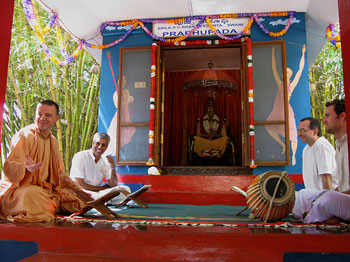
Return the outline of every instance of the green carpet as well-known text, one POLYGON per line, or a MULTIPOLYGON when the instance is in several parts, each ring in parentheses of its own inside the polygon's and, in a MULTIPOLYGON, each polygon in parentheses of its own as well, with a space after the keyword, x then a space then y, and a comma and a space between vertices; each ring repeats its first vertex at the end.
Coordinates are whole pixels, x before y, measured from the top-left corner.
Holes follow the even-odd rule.
MULTIPOLYGON (((238 216, 235 216, 236 213, 242 210, 244 206, 213 205, 204 206, 172 204, 149 204, 150 208, 142 208, 137 206, 117 208, 109 206, 114 212, 121 216, 122 219, 139 220, 177 221, 187 222, 210 223, 208 222, 217 223, 262 223, 262 220, 249 218, 250 211, 246 210, 238 216)), ((82 217, 89 218, 105 218, 94 209, 92 209, 82 217)), ((291 222, 293 223, 297 222, 291 215, 281 220, 281 222, 291 222)))

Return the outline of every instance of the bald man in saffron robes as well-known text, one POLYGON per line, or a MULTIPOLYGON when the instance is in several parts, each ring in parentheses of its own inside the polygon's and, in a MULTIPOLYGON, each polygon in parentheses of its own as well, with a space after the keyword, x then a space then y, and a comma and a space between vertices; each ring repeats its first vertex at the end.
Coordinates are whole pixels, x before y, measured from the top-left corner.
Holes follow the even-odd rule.
POLYGON ((0 186, 0 216, 12 222, 35 222, 50 221, 58 210, 65 212, 75 212, 83 208, 86 204, 73 193, 74 191, 81 192, 81 187, 71 180, 64 170, 63 160, 59 151, 57 139, 52 135, 51 130, 54 125, 59 119, 59 108, 57 104, 50 100, 45 100, 38 104, 36 111, 35 124, 30 125, 22 129, 12 138, 10 148, 10 153, 4 164, 4 177, 0 186))

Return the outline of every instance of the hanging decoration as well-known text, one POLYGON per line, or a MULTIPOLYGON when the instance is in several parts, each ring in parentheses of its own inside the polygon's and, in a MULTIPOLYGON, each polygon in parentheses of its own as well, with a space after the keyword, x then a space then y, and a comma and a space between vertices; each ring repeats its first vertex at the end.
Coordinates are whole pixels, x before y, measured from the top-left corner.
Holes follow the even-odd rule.
MULTIPOLYGON (((60 47, 60 51, 65 58, 65 60, 61 61, 52 54, 46 44, 43 35, 51 30, 55 24, 58 32, 60 27, 59 28, 58 15, 54 12, 47 26, 41 30, 40 21, 38 20, 33 0, 22 0, 23 7, 28 21, 32 28, 36 33, 39 38, 45 53, 53 62, 62 66, 70 64, 79 54, 83 46, 96 49, 106 49, 114 46, 125 40, 138 26, 148 35, 152 38, 160 42, 173 43, 179 43, 191 36, 197 31, 204 22, 207 22, 209 27, 220 39, 227 40, 233 40, 241 38, 248 33, 254 21, 256 22, 263 32, 267 34, 271 37, 279 37, 285 34, 288 30, 292 22, 295 15, 295 11, 287 12, 250 13, 240 13, 190 17, 175 19, 136 19, 127 21, 115 22, 105 22, 100 28, 100 32, 102 32, 106 26, 132 26, 121 37, 111 43, 100 45, 91 44, 82 39, 79 42, 78 46, 71 56, 66 54, 65 48, 60 47), (184 35, 176 38, 165 38, 157 36, 150 31, 144 24, 147 23, 169 23, 167 24, 174 23, 189 22, 193 20, 199 20, 199 22, 188 32, 184 35), (234 36, 227 36, 221 33, 215 28, 211 22, 211 19, 236 18, 246 18, 249 17, 249 22, 243 30, 234 36), (289 16, 288 22, 284 29, 279 32, 271 32, 263 26, 259 20, 260 17, 276 17, 278 16, 289 16)), ((334 41, 339 41, 335 44, 340 46, 339 37, 334 37, 334 41)), ((61 36, 57 36, 60 43, 61 40, 61 36)))
POLYGON ((251 168, 256 168, 257 166, 255 163, 255 142, 254 121, 254 105, 253 84, 253 78, 252 57, 252 50, 251 39, 249 38, 248 37, 246 41, 247 45, 247 50, 248 72, 248 94, 249 116, 249 126, 250 148, 250 152, 251 164, 248 166, 251 168))
POLYGON ((271 37, 279 37, 285 34, 289 29, 289 28, 293 21, 295 14, 295 12, 276 12, 274 13, 270 13, 271 18, 272 17, 279 16, 285 16, 289 15, 289 18, 287 23, 284 29, 279 32, 272 32, 265 28, 259 20, 259 16, 260 17, 264 16, 261 14, 254 14, 253 17, 255 21, 264 33, 269 35, 271 37))
POLYGON ((192 74, 185 79, 182 87, 185 93, 193 94, 197 96, 205 94, 210 97, 215 97, 219 94, 229 96, 237 91, 238 87, 234 79, 229 75, 221 70, 217 70, 213 69, 214 63, 209 59, 208 66, 208 70, 202 70, 195 72, 197 73, 192 74))
POLYGON ((248 23, 246 27, 244 28, 242 32, 241 32, 236 35, 229 37, 231 36, 226 36, 219 32, 212 24, 209 17, 207 17, 206 20, 207 23, 212 32, 213 32, 220 38, 226 40, 235 40, 241 38, 242 36, 247 34, 250 29, 251 26, 253 22, 253 19, 251 18, 248 23))
POLYGON ((157 44, 153 42, 152 47, 152 56, 151 73, 151 77, 150 98, 150 110, 149 131, 149 158, 147 164, 148 165, 155 165, 153 160, 154 150, 154 127, 155 121, 154 123, 155 115, 155 96, 156 66, 156 62, 157 44))
POLYGON ((339 48, 341 47, 340 34, 341 33, 336 34, 335 30, 335 26, 334 24, 330 24, 326 29, 326 34, 328 39, 334 46, 339 48))
POLYGON ((41 25, 37 18, 37 13, 33 4, 32 0, 22 0, 24 11, 26 15, 28 22, 37 35, 40 41, 42 47, 47 57, 53 62, 58 65, 63 66, 70 64, 79 54, 85 42, 81 40, 76 49, 71 56, 67 55, 63 43, 60 29, 59 24, 57 20, 58 16, 55 12, 49 22, 47 26, 42 30, 41 25), (65 60, 61 61, 53 55, 47 46, 43 35, 48 32, 52 29, 54 24, 56 25, 56 30, 59 44, 61 52, 65 58, 65 60))

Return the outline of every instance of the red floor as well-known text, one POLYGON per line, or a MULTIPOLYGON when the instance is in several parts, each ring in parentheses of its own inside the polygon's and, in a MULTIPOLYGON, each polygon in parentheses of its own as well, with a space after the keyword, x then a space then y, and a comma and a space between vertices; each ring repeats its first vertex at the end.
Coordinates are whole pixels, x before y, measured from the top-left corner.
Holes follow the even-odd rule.
POLYGON ((310 228, 286 228, 224 227, 220 226, 210 227, 122 225, 117 224, 56 222, 49 225, 28 225, 0 224, 0 239, 38 242, 39 248, 39 254, 21 261, 140 261, 261 261, 283 261, 283 253, 288 252, 317 252, 350 253, 348 245, 350 241, 350 229, 342 230, 336 229, 322 230, 310 228))
MULTIPOLYGON (((76 255, 46 254, 38 254, 28 258, 20 260, 22 262, 63 262, 61 261, 70 262, 129 262, 142 261, 140 260, 134 259, 117 258, 113 257, 104 257, 86 256, 76 255)), ((150 261, 155 261, 153 260, 142 260, 143 262, 150 261)))
MULTIPOLYGON (((350 229, 324 229, 291 227, 287 228, 245 227, 241 226, 235 227, 216 226, 212 227, 135 225, 114 223, 99 223, 55 221, 51 223, 37 225, 13 224, 0 221, 0 240, 8 240, 31 241, 37 242, 39 253, 21 261, 43 261, 47 262, 62 261, 154 261, 218 261, 283 262, 285 252, 313 252, 350 253, 349 245, 350 241, 350 229)), ((153 176, 131 175, 121 177, 124 182, 146 184, 151 184, 152 188, 141 197, 147 202, 161 203, 204 204, 217 204, 244 205, 246 200, 231 189, 234 184, 245 190, 253 176, 153 176)))

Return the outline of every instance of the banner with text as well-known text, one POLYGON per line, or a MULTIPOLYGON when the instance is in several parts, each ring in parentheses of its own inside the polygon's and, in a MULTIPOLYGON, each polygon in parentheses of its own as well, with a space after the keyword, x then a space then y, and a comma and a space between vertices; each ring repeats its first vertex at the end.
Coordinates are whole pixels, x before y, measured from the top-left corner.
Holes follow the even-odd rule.
MULTIPOLYGON (((186 35, 190 31, 197 25, 200 20, 193 20, 177 23, 153 23, 153 32, 156 36, 163 37, 178 37, 186 35)), ((211 19, 211 22, 216 29, 222 34, 227 35, 234 35, 242 32, 248 23, 249 19, 247 18, 223 18, 221 19, 211 19)), ((210 29, 205 21, 199 28, 199 29, 192 34, 192 37, 205 36, 211 36, 215 35, 210 29)), ((250 34, 250 32, 247 33, 250 34)))

